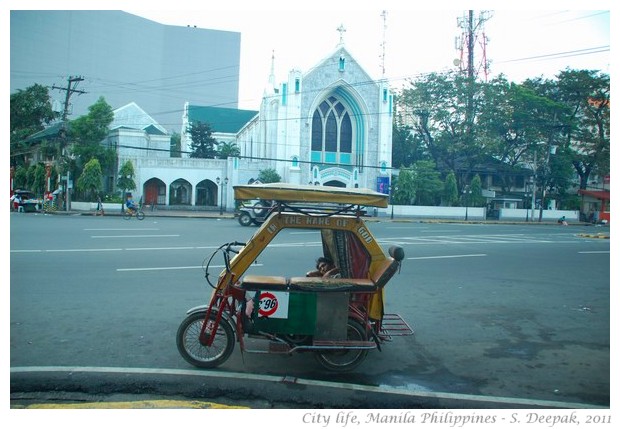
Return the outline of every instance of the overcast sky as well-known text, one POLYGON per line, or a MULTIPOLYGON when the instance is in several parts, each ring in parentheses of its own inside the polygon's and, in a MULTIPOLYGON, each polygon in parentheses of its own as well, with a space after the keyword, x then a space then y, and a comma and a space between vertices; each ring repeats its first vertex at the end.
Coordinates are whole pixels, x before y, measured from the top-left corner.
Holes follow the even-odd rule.
MULTIPOLYGON (((408 78, 414 78, 420 74, 452 68, 461 55, 457 39, 465 30, 456 23, 467 11, 458 7, 423 11, 414 6, 402 7, 408 2, 372 2, 372 6, 360 6, 348 11, 343 1, 335 3, 335 11, 317 1, 310 8, 265 6, 271 2, 256 2, 256 6, 238 9, 222 7, 214 10, 180 8, 175 11, 146 8, 122 9, 130 13, 165 24, 236 31, 241 33, 240 108, 257 109, 270 70, 272 51, 275 56, 276 82, 285 80, 290 69, 297 68, 305 72, 334 50, 341 38, 337 29, 341 24, 346 30, 343 34, 345 46, 373 78, 387 77, 394 88, 401 88, 408 78)), ((482 10, 488 10, 488 18, 478 32, 474 63, 481 64, 484 52, 490 63, 490 77, 503 72, 510 80, 519 82, 527 78, 542 75, 551 78, 566 67, 594 69, 609 73, 610 51, 610 9, 593 9, 599 2, 589 2, 587 9, 576 10, 547 8, 543 10, 531 8, 507 10, 474 9, 477 18, 482 10), (486 36, 486 53, 482 48, 482 35, 486 36)))
MULTIPOLYGON (((296 68, 306 72, 334 50, 339 42, 340 34, 336 29, 342 25, 346 30, 343 34, 345 46, 374 79, 387 78, 393 87, 398 89, 420 74, 452 68, 460 56, 457 39, 465 30, 456 24, 470 8, 478 15, 482 11, 488 11, 488 18, 477 33, 479 37, 475 53, 475 64, 481 64, 483 52, 480 41, 486 36, 486 56, 490 63, 490 77, 502 73, 515 82, 541 75, 551 78, 566 67, 594 69, 610 73, 610 0, 564 1, 547 0, 535 2, 527 0, 494 2, 433 0, 433 9, 421 9, 417 0, 389 0, 366 2, 359 0, 315 0, 304 7, 289 1, 264 0, 193 1, 179 0, 161 5, 144 1, 84 1, 2 0, 2 21, 7 24, 10 9, 118 9, 164 24, 241 32, 240 87, 239 108, 258 109, 263 90, 270 72, 272 52, 275 56, 276 83, 284 82, 290 69, 296 68), (544 8, 532 6, 544 2, 544 8), (492 10, 499 5, 503 6, 501 10, 492 10)), ((3 53, 8 59, 8 39, 3 36, 4 46, 3 53)), ((3 30, 8 34, 8 25, 2 25, 3 30)), ((8 60, 2 64, 8 70, 8 60)))

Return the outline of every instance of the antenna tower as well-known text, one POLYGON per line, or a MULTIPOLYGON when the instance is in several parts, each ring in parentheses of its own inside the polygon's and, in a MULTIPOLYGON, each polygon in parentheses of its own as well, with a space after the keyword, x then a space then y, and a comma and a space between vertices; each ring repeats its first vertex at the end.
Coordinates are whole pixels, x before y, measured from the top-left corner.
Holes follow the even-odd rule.
POLYGON ((486 50, 488 39, 485 33, 484 27, 484 23, 490 19, 493 15, 488 11, 480 11, 477 16, 473 10, 469 10, 464 13, 462 17, 457 18, 457 25, 461 30, 461 34, 455 39, 455 47, 459 56, 454 63, 462 73, 467 73, 468 77, 478 78, 482 72, 485 81, 488 79, 489 67, 486 50), (476 61, 477 57, 481 58, 476 61))
POLYGON ((385 69, 386 47, 386 41, 387 19, 387 11, 383 10, 381 14, 381 15, 383 19, 383 31, 381 47, 382 48, 382 52, 380 56, 381 60, 381 63, 382 77, 385 77, 385 69))

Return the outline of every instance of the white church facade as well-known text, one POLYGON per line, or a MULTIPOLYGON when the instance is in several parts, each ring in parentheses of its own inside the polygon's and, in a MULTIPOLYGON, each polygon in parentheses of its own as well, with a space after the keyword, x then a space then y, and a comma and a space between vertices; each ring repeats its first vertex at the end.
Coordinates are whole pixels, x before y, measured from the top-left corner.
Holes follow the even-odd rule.
POLYGON ((277 84, 272 68, 259 111, 185 105, 181 138, 181 158, 171 158, 161 137, 163 128, 154 122, 150 124, 123 124, 121 111, 115 111, 115 123, 107 143, 122 142, 133 136, 132 145, 118 143, 119 166, 131 159, 136 172, 134 196, 149 204, 201 208, 234 207, 232 186, 249 183, 257 178, 261 170, 274 169, 286 183, 368 188, 388 194, 390 184, 393 97, 386 80, 375 80, 361 67, 341 43, 334 51, 306 73, 296 69, 290 71, 285 81, 277 84), (203 159, 189 158, 191 138, 187 131, 189 124, 196 121, 209 122, 217 142, 235 143, 240 148, 240 157, 225 159, 203 159), (142 150, 131 149, 142 145, 142 150))

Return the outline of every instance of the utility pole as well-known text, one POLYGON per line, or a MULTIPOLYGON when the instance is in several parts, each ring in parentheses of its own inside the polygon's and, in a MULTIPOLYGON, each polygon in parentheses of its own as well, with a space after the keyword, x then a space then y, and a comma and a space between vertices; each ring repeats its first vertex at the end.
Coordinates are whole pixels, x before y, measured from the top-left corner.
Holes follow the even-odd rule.
POLYGON ((66 92, 62 120, 64 122, 67 120, 69 108, 69 102, 70 98, 73 93, 84 94, 87 92, 75 89, 78 83, 85 79, 82 77, 77 77, 69 76, 67 86, 66 88, 62 87, 58 87, 55 85, 52 86, 52 90, 53 89, 61 90, 66 92))
MULTIPOLYGON (((61 134, 62 154, 64 157, 64 148, 65 150, 67 136, 66 123, 68 117, 70 102, 69 104, 70 98, 73 93, 82 94, 86 93, 85 91, 77 90, 76 87, 78 83, 84 80, 84 77, 73 76, 69 76, 66 88, 53 85, 52 88, 58 90, 65 91, 65 99, 62 117, 62 127, 61 134)), ((71 183, 70 172, 68 169, 64 178, 66 179, 65 200, 65 210, 70 211, 71 200, 70 197, 70 185, 71 183)))

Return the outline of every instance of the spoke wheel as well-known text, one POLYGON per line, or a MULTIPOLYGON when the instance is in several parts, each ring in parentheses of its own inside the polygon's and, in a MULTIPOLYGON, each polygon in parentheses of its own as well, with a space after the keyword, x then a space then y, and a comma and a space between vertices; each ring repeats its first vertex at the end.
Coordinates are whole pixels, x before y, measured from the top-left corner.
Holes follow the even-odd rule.
MULTIPOLYGON (((200 343, 199 337, 203 322, 207 312, 200 312, 189 315, 181 324, 178 329, 176 339, 177 347, 181 355, 186 361, 195 366, 203 368, 212 368, 221 364, 227 360, 232 352, 234 347, 234 334, 233 329, 228 322, 222 319, 217 329, 215 338, 211 346, 205 346, 200 343)), ((216 312, 212 312, 210 316, 210 320, 213 324, 217 316, 216 312)))
POLYGON ((131 213, 127 210, 126 209, 123 213, 123 217, 125 220, 129 220, 131 217, 131 213))
POLYGON ((139 220, 143 220, 145 217, 145 215, 143 211, 137 211, 136 214, 137 219, 139 220))
MULTIPOLYGON (((331 371, 344 372, 353 370, 361 364, 368 354, 368 350, 341 350, 339 351, 317 352, 315 356, 317 360, 322 366, 331 371)), ((347 339, 353 341, 366 341, 368 337, 366 332, 360 323, 350 318, 347 324, 347 339)))

